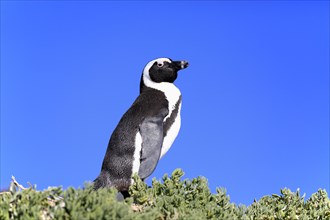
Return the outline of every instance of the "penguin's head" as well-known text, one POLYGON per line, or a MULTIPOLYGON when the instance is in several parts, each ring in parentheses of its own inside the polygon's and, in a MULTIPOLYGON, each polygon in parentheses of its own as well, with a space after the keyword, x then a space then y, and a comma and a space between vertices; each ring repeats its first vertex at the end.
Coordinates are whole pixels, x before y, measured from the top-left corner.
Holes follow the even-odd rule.
POLYGON ((176 80, 178 71, 184 69, 189 66, 187 61, 172 61, 171 59, 167 58, 159 58, 149 62, 145 67, 143 71, 143 76, 142 76, 144 81, 149 81, 149 80, 154 83, 161 83, 163 82, 172 83, 176 80))

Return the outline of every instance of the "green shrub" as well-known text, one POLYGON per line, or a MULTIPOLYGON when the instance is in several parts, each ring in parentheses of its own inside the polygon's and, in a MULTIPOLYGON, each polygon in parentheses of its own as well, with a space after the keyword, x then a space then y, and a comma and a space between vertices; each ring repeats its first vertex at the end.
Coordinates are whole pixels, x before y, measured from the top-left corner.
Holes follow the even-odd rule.
POLYGON ((217 219, 239 219, 248 220, 261 219, 265 220, 276 219, 330 219, 330 200, 325 190, 320 190, 314 194, 307 200, 298 192, 292 192, 288 189, 282 189, 280 195, 265 196, 247 207, 231 203, 225 189, 219 188, 216 194, 212 194, 209 189, 205 178, 201 177, 191 179, 182 180, 183 171, 177 168, 171 176, 165 175, 161 181, 152 179, 152 186, 148 187, 138 176, 133 176, 134 182, 130 189, 131 197, 122 202, 116 200, 117 191, 113 189, 102 189, 95 192, 90 184, 81 189, 70 188, 64 191, 60 188, 49 188, 43 191, 37 191, 34 186, 26 189, 13 180, 9 191, 0 193, 0 219, 104 219, 147 219, 217 219))

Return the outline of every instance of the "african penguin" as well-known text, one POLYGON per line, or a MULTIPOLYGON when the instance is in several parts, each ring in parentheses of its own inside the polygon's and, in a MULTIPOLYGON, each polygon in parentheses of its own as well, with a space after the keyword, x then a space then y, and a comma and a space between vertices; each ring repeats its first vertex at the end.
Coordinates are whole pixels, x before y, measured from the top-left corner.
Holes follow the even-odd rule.
POLYGON ((180 115, 181 105, 181 95, 180 91, 173 83, 177 77, 178 71, 187 67, 188 61, 173 61, 168 58, 159 58, 149 62, 144 68, 141 78, 140 85, 140 94, 132 105, 122 117, 111 136, 99 176, 94 181, 94 189, 105 187, 114 187, 125 196, 132 182, 132 174, 137 173, 143 180, 152 174, 159 160, 168 151, 179 132, 181 121, 180 115))

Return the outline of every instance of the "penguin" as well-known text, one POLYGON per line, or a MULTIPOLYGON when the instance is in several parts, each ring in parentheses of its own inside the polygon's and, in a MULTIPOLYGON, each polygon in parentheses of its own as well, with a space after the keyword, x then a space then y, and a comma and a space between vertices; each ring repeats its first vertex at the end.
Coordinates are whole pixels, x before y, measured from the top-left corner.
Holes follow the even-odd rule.
POLYGON ((173 84, 177 77, 179 71, 188 67, 188 61, 173 61, 169 58, 159 58, 151 61, 144 67, 140 82, 140 94, 131 106, 122 117, 111 135, 103 162, 100 174, 94 181, 94 189, 109 187, 115 187, 125 198, 129 196, 128 191, 129 187, 133 182, 132 177, 136 172, 143 181, 153 173, 159 160, 163 157, 170 148, 178 134, 181 124, 180 109, 181 111, 181 91, 173 84))

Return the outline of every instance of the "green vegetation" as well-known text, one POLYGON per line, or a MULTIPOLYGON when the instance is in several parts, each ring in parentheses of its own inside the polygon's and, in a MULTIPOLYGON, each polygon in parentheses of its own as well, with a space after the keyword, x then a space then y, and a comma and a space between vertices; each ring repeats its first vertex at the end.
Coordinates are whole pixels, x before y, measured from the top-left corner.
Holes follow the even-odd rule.
POLYGON ((326 191, 320 190, 314 194, 307 200, 297 192, 292 192, 288 189, 282 189, 280 195, 265 196, 247 207, 241 206, 231 203, 224 189, 217 189, 217 194, 211 194, 206 179, 202 177, 198 177, 191 180, 182 180, 183 172, 179 168, 173 172, 171 176, 165 175, 162 181, 153 180, 150 188, 136 176, 134 178, 134 184, 130 189, 131 197, 122 202, 116 200, 116 191, 113 189, 105 189, 94 191, 91 185, 87 185, 82 189, 78 189, 70 188, 64 191, 60 187, 56 188, 52 188, 42 191, 37 191, 34 187, 24 188, 18 184, 14 179, 11 185, 9 192, 2 192, 0 195, 0 219, 75 219, 79 220, 84 219, 123 219, 127 220, 132 219, 183 219, 241 219, 245 220, 260 219, 268 220, 273 219, 330 219, 330 201, 326 191))

